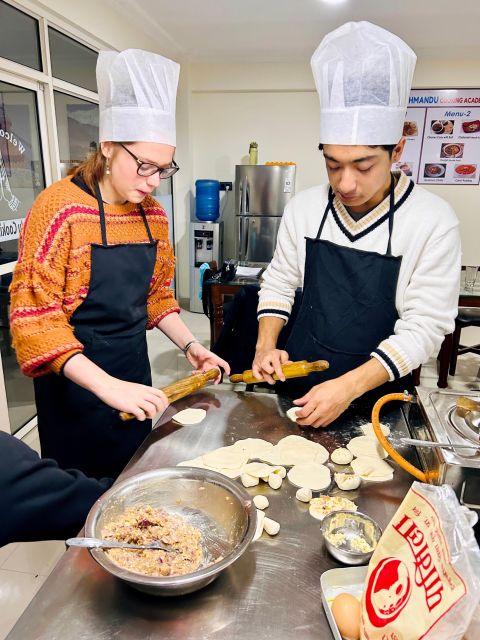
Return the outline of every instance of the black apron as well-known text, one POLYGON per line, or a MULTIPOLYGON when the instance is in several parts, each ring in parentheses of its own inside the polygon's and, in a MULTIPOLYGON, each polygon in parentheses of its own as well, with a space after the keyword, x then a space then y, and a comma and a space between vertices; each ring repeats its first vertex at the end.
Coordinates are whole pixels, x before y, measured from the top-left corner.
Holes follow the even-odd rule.
MULTIPOLYGON (((330 365, 328 370, 311 374, 307 377, 287 380, 276 385, 277 392, 298 399, 316 384, 336 378, 368 361, 371 353, 385 339, 393 333, 398 314, 395 304, 396 290, 402 257, 392 256, 391 243, 395 205, 394 196, 394 180, 392 175, 390 190, 390 205, 388 219, 389 231, 388 246, 385 254, 341 246, 320 238, 324 226, 329 213, 333 206, 334 192, 329 188, 328 201, 316 238, 306 238, 306 253, 303 297, 299 313, 285 348, 291 361, 326 359, 330 365)), ((376 399, 385 393, 409 388, 411 384, 409 376, 369 392, 376 399)), ((369 400, 366 393, 364 399, 369 400)))
MULTIPOLYGON (((151 385, 151 374, 146 342, 147 298, 156 260, 157 242, 153 239, 143 208, 138 205, 149 239, 148 243, 131 243, 108 245, 104 208, 98 184, 96 194, 98 204, 102 238, 102 244, 91 244, 91 268, 90 285, 86 299, 75 311, 70 320, 76 337, 84 346, 84 355, 109 374, 124 381, 151 385)), ((42 456, 55 459, 62 468, 76 468, 93 477, 116 477, 151 430, 151 420, 122 422, 117 411, 103 403, 97 396, 61 375, 49 374, 34 379, 35 395, 38 417, 38 427, 42 456)))

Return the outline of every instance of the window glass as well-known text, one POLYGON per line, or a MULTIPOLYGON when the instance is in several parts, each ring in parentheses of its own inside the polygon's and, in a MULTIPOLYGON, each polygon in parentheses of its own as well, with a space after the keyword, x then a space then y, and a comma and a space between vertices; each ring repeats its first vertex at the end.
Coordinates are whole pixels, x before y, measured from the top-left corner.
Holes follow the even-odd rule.
POLYGON ((42 70, 39 35, 38 21, 30 16, 0 0, 0 56, 12 61, 40 71, 42 70))
POLYGON ((62 178, 67 175, 71 167, 83 161, 89 153, 97 149, 99 134, 99 116, 98 105, 60 92, 56 91, 54 93, 56 118, 62 178))
POLYGON ((96 82, 96 65, 98 54, 97 52, 77 42, 71 38, 50 27, 48 28, 52 75, 57 78, 71 83, 95 92, 97 91, 96 82))
POLYGON ((0 262, 4 263, 16 259, 19 232, 23 221, 33 201, 45 186, 45 180, 41 153, 36 94, 34 91, 0 81, 0 262))
MULTIPOLYGON (((18 258, 18 238, 22 223, 33 201, 45 186, 43 164, 40 149, 40 139, 37 112, 37 99, 36 92, 7 83, 0 82, 0 264, 12 262, 18 258)), ((19 369, 11 343, 9 320, 9 295, 8 290, 12 276, 9 272, 0 276, 0 346, 9 416, 12 433, 14 433, 30 420, 36 413, 32 380, 23 375, 19 369)))

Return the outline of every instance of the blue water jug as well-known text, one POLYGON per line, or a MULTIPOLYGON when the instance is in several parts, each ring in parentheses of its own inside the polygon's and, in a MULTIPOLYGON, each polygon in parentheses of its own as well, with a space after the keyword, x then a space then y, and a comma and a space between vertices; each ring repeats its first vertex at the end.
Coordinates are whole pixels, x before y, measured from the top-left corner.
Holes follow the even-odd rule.
POLYGON ((220 214, 220 184, 218 180, 199 179, 195 181, 196 193, 196 208, 195 213, 198 220, 205 221, 213 221, 217 220, 220 214))

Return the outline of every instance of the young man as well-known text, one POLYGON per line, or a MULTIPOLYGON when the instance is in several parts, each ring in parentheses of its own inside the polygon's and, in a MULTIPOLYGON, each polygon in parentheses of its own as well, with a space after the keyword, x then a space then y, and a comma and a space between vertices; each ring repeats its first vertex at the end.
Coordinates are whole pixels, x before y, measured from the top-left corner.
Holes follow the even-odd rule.
POLYGON ((76 470, 62 470, 54 460, 40 458, 37 453, 21 441, 6 433, 0 432, 0 507, 3 522, 0 526, 0 547, 11 542, 58 539, 63 539, 75 536, 82 527, 92 505, 113 483, 112 479, 95 480, 76 470))
POLYGON ((255 375, 273 384, 273 372, 281 376, 281 364, 289 360, 329 360, 329 370, 280 384, 280 392, 289 394, 302 409, 296 416, 300 425, 327 426, 341 414, 353 400, 375 389, 368 399, 372 402, 384 393, 405 388, 410 382, 409 373, 438 351, 444 336, 452 331, 457 310, 460 267, 460 244, 458 222, 452 208, 442 199, 417 186, 401 172, 391 173, 391 164, 401 159, 405 143, 402 132, 416 56, 400 38, 368 22, 348 23, 326 36, 311 59, 321 106, 320 148, 325 158, 329 184, 301 192, 287 205, 279 232, 275 254, 264 275, 258 307, 259 331, 253 368, 255 375), (295 288, 303 287, 302 305, 284 351, 276 349, 277 336, 290 314, 295 288))

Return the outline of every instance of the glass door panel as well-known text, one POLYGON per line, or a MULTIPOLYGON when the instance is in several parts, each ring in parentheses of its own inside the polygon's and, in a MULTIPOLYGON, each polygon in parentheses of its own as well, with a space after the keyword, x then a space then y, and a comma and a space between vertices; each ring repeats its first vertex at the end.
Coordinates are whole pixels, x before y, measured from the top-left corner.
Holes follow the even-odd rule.
POLYGON ((39 129, 37 97, 36 91, 0 81, 0 294, 0 347, 11 432, 15 433, 36 415, 32 380, 24 376, 21 372, 11 345, 9 318, 9 297, 8 288, 12 279, 10 263, 14 262, 18 255, 18 238, 22 224, 33 201, 45 186, 45 181, 39 129))

